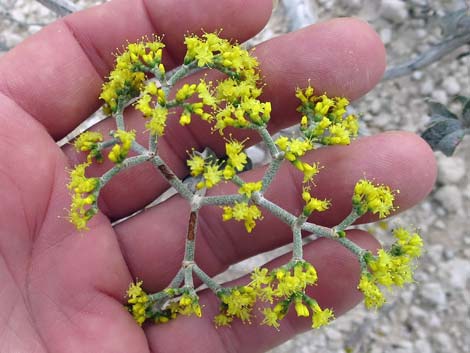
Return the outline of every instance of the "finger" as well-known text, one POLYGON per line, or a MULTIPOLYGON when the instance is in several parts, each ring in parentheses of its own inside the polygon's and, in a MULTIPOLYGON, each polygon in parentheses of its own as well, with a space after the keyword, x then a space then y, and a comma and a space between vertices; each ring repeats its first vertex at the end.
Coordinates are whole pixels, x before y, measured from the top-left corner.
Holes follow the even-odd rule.
MULTIPOLYGON (((273 113, 270 125, 272 131, 294 124, 299 118, 295 111, 298 102, 294 96, 295 87, 308 85, 307 79, 311 77, 311 83, 319 93, 326 91, 333 96, 344 95, 354 99, 371 89, 378 81, 383 73, 385 57, 381 41, 366 23, 352 19, 339 19, 312 26, 304 30, 274 39, 257 47, 255 53, 261 63, 261 71, 266 81, 264 99, 273 103, 273 113), (329 49, 333 37, 335 56, 329 49)), ((105 213, 113 220, 130 214, 146 205, 169 186, 149 165, 128 170, 121 176, 116 177, 103 191, 102 198, 105 213)), ((224 140, 218 133, 210 134, 210 127, 206 122, 195 119, 189 127, 182 128, 175 119, 170 119, 166 133, 159 143, 159 152, 178 176, 182 177, 188 173, 185 163, 187 152, 190 148, 200 149, 209 146, 220 154, 224 152, 224 140)), ((138 140, 144 144, 147 136, 143 131, 144 120, 137 114, 130 114, 127 121, 130 128, 136 129, 138 140)), ((249 144, 257 141, 256 135, 239 131, 232 131, 235 137, 243 138, 247 136, 251 137, 249 144)), ((95 128, 103 133, 113 128, 113 122, 107 121, 95 128)), ((73 162, 77 162, 77 154, 70 147, 65 151, 73 162)), ((111 167, 107 164, 96 169, 96 174, 101 174, 111 167)))
MULTIPOLYGON (((214 294, 206 290, 200 296, 203 306, 203 318, 187 317, 180 317, 166 325, 149 326, 146 330, 151 350, 164 346, 170 347, 166 353, 186 351, 197 351, 198 347, 204 347, 203 351, 208 353, 241 352, 263 352, 291 338, 295 335, 309 329, 312 325, 311 318, 297 318, 293 309, 281 322, 280 330, 276 332, 274 328, 260 325, 264 317, 255 307, 251 325, 244 325, 237 320, 233 322, 230 328, 215 328, 212 320, 214 316, 218 314, 218 301, 214 294), (185 340, 175 340, 176 335, 185 337, 185 340)), ((322 308, 332 308, 337 318, 361 301, 362 296, 356 288, 359 280, 360 268, 356 257, 336 242, 324 239, 319 239, 305 247, 306 260, 313 264, 318 273, 318 284, 308 291, 309 295, 317 300, 322 308)), ((347 237, 367 249, 374 251, 379 245, 375 239, 365 232, 357 231, 350 231, 347 237)), ((268 264, 269 268, 279 267, 290 260, 290 253, 275 260, 268 264)), ((246 284, 249 280, 246 276, 232 284, 246 284)))
POLYGON ((14 100, 27 112, 44 125, 54 139, 58 140, 69 132, 98 108, 99 104, 98 98, 103 78, 109 71, 114 60, 113 54, 126 40, 134 41, 144 35, 155 33, 165 35, 167 64, 171 67, 181 61, 184 53, 183 36, 189 32, 201 33, 201 29, 212 31, 224 28, 223 35, 243 41, 251 37, 263 27, 269 17, 272 4, 271 0, 256 1, 252 0, 223 2, 208 0, 189 1, 179 0, 138 1, 120 0, 114 1, 71 15, 59 20, 24 42, 1 58, 0 63, 0 92, 14 100))
MULTIPOLYGON (((355 183, 365 175, 379 183, 383 183, 401 191, 397 196, 396 205, 403 211, 420 201, 430 192, 436 176, 434 157, 427 144, 415 135, 408 133, 387 133, 371 137, 361 139, 346 147, 336 147, 321 149, 311 154, 308 159, 317 161, 324 167, 316 180, 316 186, 312 191, 314 196, 331 199, 332 206, 330 211, 320 213, 311 220, 318 224, 332 226, 339 224, 352 209, 351 199, 355 183)), ((189 214, 189 206, 187 201, 175 196, 167 202, 115 226, 124 256, 131 272, 134 276, 145 280, 148 287, 156 291, 166 286, 180 266, 184 252, 184 242, 189 214), (160 268, 156 273, 153 264, 159 258, 160 268)), ((247 234, 242 222, 230 221, 223 223, 221 207, 203 207, 200 213, 196 249, 196 259, 199 265, 212 275, 223 271, 230 265, 261 252, 273 249, 292 241, 292 233, 291 228, 263 209, 264 220, 258 222, 251 235, 247 234)), ((301 213, 304 205, 301 194, 302 175, 286 165, 267 191, 266 198, 297 216, 301 213)), ((246 180, 260 180, 263 170, 256 170, 241 175, 246 180)), ((229 185, 221 185, 214 193, 236 192, 235 188, 229 185)))

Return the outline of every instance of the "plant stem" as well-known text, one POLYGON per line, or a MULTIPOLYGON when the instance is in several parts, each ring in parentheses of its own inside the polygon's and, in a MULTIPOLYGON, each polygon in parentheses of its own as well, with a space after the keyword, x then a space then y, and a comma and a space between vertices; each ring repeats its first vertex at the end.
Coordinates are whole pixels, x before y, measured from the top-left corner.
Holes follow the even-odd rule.
POLYGON ((149 152, 151 152, 146 148, 138 143, 134 140, 131 146, 132 150, 142 155, 146 155, 148 159, 149 156, 149 152))
POLYGON ((266 209, 275 216, 290 226, 293 225, 297 218, 292 214, 279 206, 268 200, 263 196, 259 193, 253 193, 252 200, 257 204, 262 207, 266 209))
POLYGON ((100 189, 104 187, 111 179, 111 178, 117 174, 121 171, 130 167, 132 167, 148 161, 149 156, 147 155, 140 155, 138 156, 130 157, 125 159, 122 163, 116 165, 100 177, 99 182, 100 180, 100 185, 98 189, 100 189))
POLYGON ((123 115, 124 107, 120 105, 115 115, 116 127, 120 130, 125 130, 124 116, 123 115))
POLYGON ((348 227, 354 223, 361 215, 360 215, 357 213, 355 208, 353 208, 350 214, 339 224, 333 228, 336 231, 343 231, 348 227))
POLYGON ((262 179, 262 187, 261 192, 265 192, 273 180, 280 168, 282 164, 283 160, 283 155, 282 157, 273 159, 266 171, 262 179))
POLYGON ((187 200, 192 201, 194 195, 189 189, 174 173, 167 165, 159 156, 155 156, 151 159, 151 163, 159 170, 161 174, 169 183, 172 186, 176 189, 181 196, 187 200))
POLYGON ((299 261, 303 259, 303 246, 302 241, 301 228, 295 224, 292 229, 293 233, 293 248, 292 261, 299 261))
POLYGON ((184 259, 184 263, 190 263, 194 262, 195 248, 195 241, 197 230, 197 225, 198 211, 191 211, 188 224, 187 236, 186 239, 184 259))
POLYGON ((220 206, 227 205, 231 205, 236 202, 240 202, 244 200, 245 196, 244 195, 236 194, 231 194, 231 195, 209 196, 201 197, 199 203, 200 207, 205 206, 215 205, 220 206))
POLYGON ((175 72, 172 72, 168 73, 172 75, 170 77, 167 81, 167 84, 170 89, 177 81, 190 74, 199 70, 196 59, 188 64, 184 64, 177 68, 175 72))
POLYGON ((273 159, 278 159, 279 157, 279 153, 280 153, 272 137, 266 128, 267 127, 262 127, 256 126, 255 129, 260 135, 262 139, 266 145, 273 159))
POLYGON ((205 284, 216 294, 221 291, 222 287, 202 270, 197 264, 193 264, 193 270, 197 277, 205 284))

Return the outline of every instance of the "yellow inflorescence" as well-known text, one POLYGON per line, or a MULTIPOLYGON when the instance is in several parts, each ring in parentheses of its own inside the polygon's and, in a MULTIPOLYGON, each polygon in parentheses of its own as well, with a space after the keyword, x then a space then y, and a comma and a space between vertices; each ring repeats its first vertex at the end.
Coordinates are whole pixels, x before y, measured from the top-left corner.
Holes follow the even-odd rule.
POLYGON ((256 225, 256 220, 262 219, 262 214, 258 206, 254 205, 249 205, 248 202, 235 202, 234 206, 227 206, 223 207, 223 220, 226 221, 232 219, 232 218, 238 221, 244 221, 245 229, 250 233, 256 225))
POLYGON ((317 282, 317 273, 313 266, 306 261, 297 262, 291 269, 280 268, 270 271, 266 269, 255 269, 251 276, 252 281, 248 285, 236 288, 229 292, 221 295, 221 313, 214 318, 217 326, 229 325, 235 316, 243 321, 250 321, 252 309, 257 300, 272 304, 278 302, 272 307, 266 307, 261 310, 264 317, 262 324, 276 328, 280 327, 280 322, 288 312, 290 305, 293 305, 299 317, 312 317, 312 327, 317 328, 327 324, 333 317, 333 312, 329 309, 322 310, 316 301, 310 298, 305 292, 307 287, 313 285, 317 282))
POLYGON ((96 178, 87 178, 85 175, 86 168, 91 165, 91 161, 77 165, 74 169, 70 171, 70 181, 67 188, 73 192, 69 215, 69 220, 79 230, 87 230, 87 223, 97 211, 96 206, 96 197, 93 193, 97 188, 99 184, 99 180, 96 178))
POLYGON ((136 322, 141 326, 147 318, 147 309, 150 304, 148 295, 143 291, 142 286, 142 280, 136 283, 132 283, 127 291, 128 303, 131 312, 136 322))
POLYGON ((304 135, 316 142, 329 145, 346 145, 350 143, 351 139, 357 136, 358 130, 357 116, 351 114, 346 116, 346 108, 350 102, 344 97, 337 97, 331 98, 324 94, 320 96, 314 95, 314 89, 309 86, 304 89, 297 88, 296 93, 296 97, 300 100, 301 104, 297 110, 303 114, 301 121, 301 129, 304 135))
POLYGON ((303 213, 305 216, 309 216, 312 212, 316 211, 318 212, 322 212, 326 210, 330 207, 330 201, 326 200, 321 200, 317 198, 311 196, 310 192, 309 192, 308 188, 304 188, 302 193, 302 197, 305 202, 305 207, 304 205, 303 213))
POLYGON ((363 214, 369 211, 375 214, 378 214, 381 219, 389 215, 395 208, 393 203, 395 199, 394 193, 388 186, 382 185, 374 185, 370 180, 362 179, 356 183, 352 200, 355 208, 359 214, 363 214))
POLYGON ((116 56, 115 69, 110 73, 108 81, 103 86, 100 98, 105 101, 104 109, 107 114, 115 113, 120 108, 124 106, 118 107, 127 101, 139 95, 143 87, 144 82, 147 76, 147 72, 156 69, 160 71, 162 52, 164 45, 157 36, 153 41, 143 40, 141 42, 128 44, 124 51, 116 56))
POLYGON ((409 283, 413 281, 413 260, 420 256, 423 243, 421 237, 416 233, 411 234, 410 232, 402 228, 397 228, 393 233, 397 240, 392 246, 390 251, 381 248, 376 256, 368 256, 366 259, 370 272, 363 272, 358 288, 364 293, 366 307, 371 308, 378 308, 385 303, 385 298, 378 285, 382 285, 388 288, 395 286, 402 287, 405 283, 409 283))
MULTIPOLYGON (((173 116, 184 127, 199 119, 211 124, 212 130, 224 134, 226 128, 250 129, 260 133, 274 158, 280 163, 284 158, 303 174, 302 197, 305 205, 295 224, 297 226, 314 212, 322 212, 330 208, 330 202, 313 197, 309 189, 320 169, 319 163, 306 163, 303 158, 318 145, 348 145, 358 134, 357 116, 347 113, 348 99, 344 97, 330 97, 325 94, 316 95, 312 87, 298 88, 295 94, 300 102, 300 137, 281 136, 275 141, 267 137, 267 124, 271 117, 272 103, 260 101, 263 89, 258 69, 259 63, 252 53, 214 33, 205 33, 201 36, 189 35, 184 40, 187 50, 183 65, 167 73, 162 61, 163 44, 158 37, 128 44, 116 58, 116 64, 102 90, 100 97, 104 102, 104 112, 115 116, 118 128, 112 135, 113 139, 103 142, 103 136, 96 132, 86 132, 76 139, 74 145, 78 152, 89 152, 87 162, 78 165, 71 171, 68 187, 73 193, 69 219, 79 229, 86 229, 88 220, 97 212, 97 199, 100 189, 109 180, 85 177, 85 172, 94 160, 102 161, 102 150, 109 147, 108 159, 115 164, 111 172, 119 171, 133 162, 148 161, 154 156, 158 157, 158 141, 165 133, 173 116), (124 128, 124 109, 131 105, 142 114, 150 137, 148 154, 142 152, 145 148, 134 142, 137 134, 124 128), (200 67, 220 70, 226 77, 212 83, 204 77, 195 83, 176 84, 178 80, 188 76, 200 67), (133 148, 138 155, 130 163, 126 163, 133 148)), ((317 328, 327 324, 334 317, 332 309, 320 307, 319 303, 306 294, 307 288, 317 283, 317 272, 313 266, 300 258, 302 254, 294 244, 294 259, 284 266, 272 270, 255 268, 248 285, 215 290, 221 302, 220 312, 214 319, 216 326, 229 326, 236 317, 247 324, 254 318, 253 309, 258 301, 263 302, 261 323, 279 329, 281 321, 292 307, 299 317, 310 318, 312 327, 317 328)), ((269 169, 261 181, 245 182, 234 175, 246 170, 250 163, 243 142, 231 137, 225 140, 225 158, 191 152, 186 163, 192 177, 197 178, 196 189, 212 188, 222 182, 232 180, 238 187, 238 195, 229 195, 226 200, 239 200, 230 204, 223 199, 223 220, 243 221, 247 232, 252 232, 258 220, 263 218, 259 205, 270 206, 263 197, 264 189, 268 188, 279 164, 269 169)), ((368 252, 361 258, 362 274, 357 288, 364 294, 366 308, 378 308, 386 301, 380 287, 400 286, 412 281, 413 260, 422 253, 422 237, 399 227, 393 233, 396 240, 390 250, 380 249, 375 256, 368 252)), ((194 315, 200 317, 202 312, 196 292, 187 283, 181 288, 168 288, 156 296, 145 294, 141 282, 131 284, 127 292, 129 310, 140 326, 149 318, 158 323, 164 323, 180 315, 194 315)), ((352 200, 354 211, 342 224, 346 224, 351 217, 371 212, 382 218, 394 211, 395 192, 385 185, 377 185, 363 178, 355 186, 352 200)))
POLYGON ((108 155, 108 157, 112 162, 117 163, 121 163, 127 156, 131 148, 132 143, 135 139, 135 131, 118 130, 114 133, 114 137, 119 140, 120 143, 116 143, 112 148, 108 155))

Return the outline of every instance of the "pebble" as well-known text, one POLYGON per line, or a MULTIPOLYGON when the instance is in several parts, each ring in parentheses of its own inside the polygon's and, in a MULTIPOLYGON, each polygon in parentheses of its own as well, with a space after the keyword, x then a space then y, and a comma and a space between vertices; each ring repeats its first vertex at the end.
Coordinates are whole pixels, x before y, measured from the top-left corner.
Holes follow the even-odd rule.
POLYGON ((429 77, 428 79, 424 79, 426 80, 421 84, 420 88, 421 94, 426 95, 428 95, 432 93, 434 89, 434 82, 429 77))
POLYGON ((259 147, 260 146, 252 146, 248 148, 247 147, 246 152, 249 158, 251 159, 253 166, 257 166, 262 164, 265 162, 266 158, 267 157, 264 149, 259 147))
POLYGON ((392 31, 390 28, 386 27, 386 28, 381 29, 379 33, 381 39, 384 45, 388 45, 392 40, 392 31))
POLYGON ((465 289, 467 283, 470 279, 470 261, 460 258, 454 258, 447 262, 441 264, 441 269, 444 274, 446 279, 451 286, 458 289, 465 289))
POLYGON ((411 75, 414 80, 419 81, 423 78, 424 75, 422 71, 418 70, 415 71, 411 74, 413 75, 411 75))
POLYGON ((442 351, 449 352, 453 352, 453 345, 454 347, 452 340, 450 336, 444 332, 438 332, 433 335, 433 340, 436 344, 442 351))
POLYGON ((384 18, 396 23, 401 23, 407 19, 408 15, 408 11, 407 6, 405 2, 400 0, 382 0, 381 13, 384 18))
POLYGON ((444 307, 447 303, 447 299, 445 291, 439 283, 423 283, 419 288, 419 293, 422 299, 424 304, 433 307, 444 307))
POLYGON ((445 185, 437 191, 434 195, 435 199, 440 202, 443 207, 450 213, 459 213, 463 212, 463 202, 461 194, 461 190, 455 185, 445 185))
POLYGON ((456 95, 460 93, 461 89, 460 85, 456 78, 452 76, 448 76, 450 77, 445 78, 442 84, 442 86, 450 96, 456 95))
POLYGON ((417 340, 414 344, 414 349, 416 352, 423 353, 433 353, 433 349, 431 345, 428 341, 424 339, 419 339, 421 340, 417 340))
POLYGON ((436 89, 431 93, 431 97, 436 101, 445 105, 446 105, 448 101, 448 97, 446 91, 445 91, 441 89, 436 89))
POLYGON ((449 184, 458 183, 466 174, 466 168, 464 159, 456 156, 450 158, 442 155, 440 155, 438 159, 438 181, 444 184, 449 184))

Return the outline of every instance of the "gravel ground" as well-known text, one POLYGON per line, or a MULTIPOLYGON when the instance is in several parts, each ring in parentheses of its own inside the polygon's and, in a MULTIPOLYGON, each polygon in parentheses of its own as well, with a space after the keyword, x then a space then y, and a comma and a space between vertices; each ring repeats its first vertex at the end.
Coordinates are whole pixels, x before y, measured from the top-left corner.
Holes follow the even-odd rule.
MULTIPOLYGON (((388 220, 386 227, 392 227, 396 224, 413 224, 420 228, 426 241, 426 250, 416 274, 416 283, 406 287, 389 298, 389 303, 378 313, 367 312, 361 305, 323 329, 305 333, 275 349, 271 353, 296 352, 300 353, 327 352, 345 352, 345 347, 350 347, 349 352, 394 353, 470 353, 470 248, 470 182, 467 170, 470 165, 470 138, 466 138, 452 158, 436 153, 439 167, 438 181, 430 197, 412 210, 388 220)), ((354 103, 354 109, 363 113, 364 131, 369 134, 395 129, 421 132, 429 119, 425 99, 431 98, 447 105, 455 94, 470 95, 470 57, 459 57, 468 47, 456 51, 437 63, 406 77, 381 83, 365 97, 354 103)), ((426 4, 439 15, 465 6, 465 1, 388 0, 376 1, 350 0, 320 0, 311 3, 315 16, 321 20, 341 16, 355 16, 367 20, 379 33, 386 46, 390 67, 425 51, 439 41, 440 35, 435 25, 424 16, 426 4)), ((0 51, 6 51, 47 24, 55 20, 56 16, 33 0, 0 0, 0 51), (1 7, 11 9, 8 15, 1 11, 1 7)), ((287 29, 283 8, 279 5, 267 27, 253 42, 281 34, 287 29)), ((230 277, 247 272, 253 266, 289 248, 285 248, 270 254, 264 254, 232 267, 230 277)), ((366 227, 382 239, 387 240, 383 225, 366 227)), ((100 1, 84 0, 76 2, 81 6, 89 6, 100 1)), ((263 160, 263 149, 253 150, 258 160, 263 160)))

